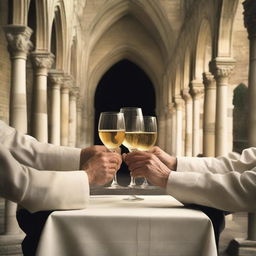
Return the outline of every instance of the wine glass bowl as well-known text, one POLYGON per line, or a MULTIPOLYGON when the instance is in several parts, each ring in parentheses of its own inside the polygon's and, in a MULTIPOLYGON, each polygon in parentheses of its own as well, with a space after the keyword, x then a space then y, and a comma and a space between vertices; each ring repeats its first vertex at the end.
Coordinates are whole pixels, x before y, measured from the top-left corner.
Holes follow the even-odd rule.
MULTIPOLYGON (((124 117, 123 113, 117 112, 102 112, 100 115, 98 126, 98 130, 99 136, 102 142, 110 151, 115 152, 117 148, 121 145, 125 137, 125 126, 124 117)), ((117 179, 116 174, 110 187, 111 188, 115 188, 122 187, 117 184, 117 179)))

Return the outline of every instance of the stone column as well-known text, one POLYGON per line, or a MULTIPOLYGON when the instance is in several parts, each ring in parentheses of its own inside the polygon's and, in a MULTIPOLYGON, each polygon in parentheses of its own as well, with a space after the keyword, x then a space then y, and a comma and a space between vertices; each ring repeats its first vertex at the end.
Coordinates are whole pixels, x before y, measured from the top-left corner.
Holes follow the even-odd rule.
MULTIPOLYGON (((249 53, 249 66, 248 89, 249 110, 248 121, 248 147, 256 147, 256 115, 255 111, 256 107, 256 0, 247 0, 243 2, 244 8, 244 22, 248 32, 250 48, 249 53)), ((246 240, 240 239, 236 239, 231 242, 229 246, 228 251, 230 255, 255 255, 256 247, 256 213, 248 213, 248 236, 246 240)))
POLYGON ((200 135, 200 112, 201 100, 203 95, 204 89, 203 84, 199 81, 194 80, 194 81, 191 82, 192 91, 193 103, 193 143, 192 152, 193 156, 197 156, 200 152, 201 154, 200 135))
POLYGON ((226 141, 228 134, 228 121, 227 123, 228 117, 228 88, 229 78, 234 66, 235 61, 230 58, 220 58, 218 57, 211 63, 216 82, 217 87, 216 100, 216 112, 215 135, 215 156, 222 156, 228 154, 228 145, 226 141))
MULTIPOLYGON (((26 63, 27 55, 29 51, 32 47, 32 43, 30 42, 30 38, 32 31, 29 27, 16 25, 8 25, 3 27, 6 34, 6 38, 8 43, 8 49, 10 53, 11 59, 11 91, 10 100, 11 98, 10 107, 10 125, 15 128, 19 131, 23 133, 27 133, 27 113, 26 90, 26 63)), ((6 200, 5 205, 5 235, 9 235, 12 237, 20 233, 20 231, 16 219, 16 213, 17 205, 14 203, 6 200)))
POLYGON ((38 139, 40 142, 47 143, 48 141, 48 125, 47 102, 47 77, 49 68, 53 65, 54 57, 51 53, 45 52, 33 52, 32 55, 34 61, 35 77, 35 96, 33 118, 33 133, 34 137, 38 139))
POLYGON ((69 90, 71 87, 71 77, 67 76, 64 79, 61 90, 61 145, 66 146, 68 146, 69 132, 69 90))
POLYGON ((27 133, 27 113, 26 90, 26 65, 27 53, 31 48, 33 44, 29 41, 32 31, 29 27, 23 26, 13 25, 9 25, 4 27, 5 32, 8 43, 8 47, 11 57, 11 91, 10 116, 10 125, 14 127, 18 130, 23 133, 27 133))
POLYGON ((158 111, 158 116, 157 114, 158 118, 158 145, 164 150, 165 150, 166 142, 164 134, 165 134, 165 113, 164 109, 162 109, 158 111))
POLYGON ((51 91, 51 100, 52 98, 51 106, 50 125, 51 125, 50 136, 50 143, 57 145, 60 145, 60 89, 63 83, 63 73, 59 71, 55 70, 53 70, 49 72, 49 79, 51 83, 50 85, 51 91))
POLYGON ((69 102, 69 140, 69 146, 74 147, 76 146, 76 138, 77 120, 77 97, 79 90, 79 88, 77 87, 72 87, 71 91, 70 89, 69 102))
POLYGON ((176 156, 182 156, 183 150, 183 142, 182 138, 183 130, 182 126, 183 122, 183 109, 184 101, 181 97, 180 95, 176 96, 175 95, 174 102, 175 100, 176 112, 176 156))
POLYGON ((173 103, 169 103, 167 107, 166 108, 166 152, 170 154, 172 154, 172 109, 174 104, 173 103))
POLYGON ((182 96, 185 101, 185 156, 192 156, 192 143, 193 125, 193 109, 192 98, 188 88, 182 90, 182 96))
POLYGON ((205 90, 204 99, 204 109, 203 130, 203 155, 206 156, 215 156, 215 129, 216 97, 216 82, 213 75, 209 72, 205 72, 204 74, 203 72, 203 81, 205 90))
POLYGON ((82 124, 82 108, 80 96, 78 94, 77 101, 77 123, 76 140, 76 147, 81 147, 82 143, 81 142, 82 138, 81 134, 82 124))
POLYGON ((171 140, 171 145, 172 151, 172 155, 176 155, 177 152, 176 151, 177 145, 176 147, 177 143, 177 137, 176 122, 177 118, 176 120, 176 106, 174 103, 173 106, 171 110, 172 112, 171 111, 172 119, 172 128, 171 135, 172 133, 171 140))

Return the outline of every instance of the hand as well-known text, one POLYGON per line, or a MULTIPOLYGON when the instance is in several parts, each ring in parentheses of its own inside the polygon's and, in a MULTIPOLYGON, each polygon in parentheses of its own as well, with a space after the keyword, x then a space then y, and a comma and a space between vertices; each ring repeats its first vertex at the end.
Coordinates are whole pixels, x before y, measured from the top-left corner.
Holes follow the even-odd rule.
POLYGON ((116 172, 120 168, 122 161, 120 154, 116 153, 108 152, 101 152, 96 154, 92 157, 84 164, 83 168, 86 172, 88 176, 89 184, 92 185, 103 185, 111 181, 113 178, 116 172))
POLYGON ((155 155, 170 169, 176 171, 177 165, 177 158, 170 155, 164 151, 159 147, 158 146, 154 146, 149 152, 153 153, 155 155))
POLYGON ((80 159, 80 168, 82 171, 83 167, 89 159, 100 152, 106 152, 110 151, 104 146, 100 145, 95 145, 87 148, 85 148, 81 150, 80 159))
POLYGON ((125 161, 129 168, 133 177, 144 177, 151 183, 156 186, 159 186, 165 188, 168 180, 169 175, 171 171, 166 165, 162 163, 158 157, 152 153, 143 151, 135 151, 137 152, 132 152, 125 155, 124 156, 125 161))

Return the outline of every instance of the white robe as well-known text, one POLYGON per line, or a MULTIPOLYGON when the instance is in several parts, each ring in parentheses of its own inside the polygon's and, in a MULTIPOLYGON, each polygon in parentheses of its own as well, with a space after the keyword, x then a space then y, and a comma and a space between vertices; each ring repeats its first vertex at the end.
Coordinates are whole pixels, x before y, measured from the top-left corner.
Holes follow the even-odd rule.
POLYGON ((23 135, 0 120, 0 196, 17 203, 32 212, 43 210, 70 209, 81 209, 87 207, 89 196, 89 187, 87 174, 83 170, 79 170, 80 153, 81 149, 72 148, 41 143, 35 139, 27 135, 23 135))
POLYGON ((177 171, 173 171, 170 173, 167 185, 167 192, 178 200, 184 203, 193 203, 212 207, 232 212, 241 211, 256 212, 256 148, 248 148, 241 153, 243 154, 232 153, 227 157, 220 157, 216 158, 208 157, 204 157, 200 158, 196 157, 181 157, 177 158, 177 171))

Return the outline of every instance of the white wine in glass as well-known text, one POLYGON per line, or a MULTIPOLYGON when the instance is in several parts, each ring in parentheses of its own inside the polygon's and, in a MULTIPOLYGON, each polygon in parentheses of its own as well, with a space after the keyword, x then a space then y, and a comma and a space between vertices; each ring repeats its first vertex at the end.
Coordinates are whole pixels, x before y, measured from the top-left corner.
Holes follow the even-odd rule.
MULTIPOLYGON (((99 136, 102 142, 110 151, 115 152, 117 148, 121 145, 125 137, 125 126, 124 117, 123 113, 115 112, 102 112, 100 115, 98 126, 98 130, 99 136)), ((117 178, 115 174, 112 184, 109 188, 116 188, 120 187, 117 181, 117 178)))
MULTIPOLYGON (((150 150, 155 144, 157 140, 157 121, 155 116, 145 116, 143 117, 144 123, 144 131, 139 134, 137 145, 138 150, 145 151, 150 150)), ((145 177, 144 180, 144 181, 141 186, 143 188, 149 188, 149 185, 145 177)))
MULTIPOLYGON (((125 134, 125 138, 123 142, 123 145, 128 148, 129 152, 135 151, 139 149, 137 149, 139 134, 144 130, 143 125, 144 125, 143 121, 143 117, 141 108, 131 107, 120 108, 120 112, 124 113, 125 124, 126 128, 125 134)), ((131 181, 129 185, 130 188, 134 188, 136 187, 135 178, 131 176, 131 181)), ((125 199, 128 200, 144 200, 134 195, 132 195, 125 199)))

